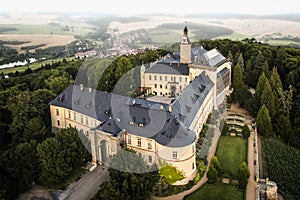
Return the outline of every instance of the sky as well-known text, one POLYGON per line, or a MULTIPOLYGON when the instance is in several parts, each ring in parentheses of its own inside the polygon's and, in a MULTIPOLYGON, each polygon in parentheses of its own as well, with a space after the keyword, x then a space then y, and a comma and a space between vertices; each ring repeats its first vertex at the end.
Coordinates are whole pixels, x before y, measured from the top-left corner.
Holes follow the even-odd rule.
POLYGON ((248 1, 236 0, 0 0, 0 12, 56 12, 79 13, 97 13, 102 14, 125 15, 158 14, 156 13, 181 15, 192 14, 252 14, 257 15, 280 14, 300 13, 300 8, 296 0, 252 0, 248 1))

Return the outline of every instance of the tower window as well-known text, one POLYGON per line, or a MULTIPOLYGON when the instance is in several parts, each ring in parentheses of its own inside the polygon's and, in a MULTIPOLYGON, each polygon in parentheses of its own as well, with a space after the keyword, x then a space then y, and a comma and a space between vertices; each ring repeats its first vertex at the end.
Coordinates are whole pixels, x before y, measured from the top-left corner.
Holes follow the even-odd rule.
POLYGON ((76 121, 76 113, 74 111, 73 115, 74 113, 74 121, 76 121))
POLYGON ((162 81, 162 76, 160 76, 160 81, 162 81))
POLYGON ((185 82, 187 82, 187 78, 185 78, 185 82))
POLYGON ((149 80, 151 80, 151 75, 149 75, 149 80))
POLYGON ((155 84, 154 87, 157 88, 157 84, 155 84))
POLYGON ((71 119, 71 111, 68 111, 68 118, 71 119))
POLYGON ((157 78, 158 77, 154 76, 154 80, 157 80, 157 78))
POLYGON ((160 84, 160 88, 162 88, 162 84, 160 84))
POLYGON ((81 115, 81 123, 83 123, 83 115, 81 115))
POLYGON ((167 81, 167 76, 165 76, 165 81, 167 81))
POLYGON ((59 109, 56 109, 56 114, 58 117, 59 113, 59 109))
POLYGON ((192 164, 192 169, 196 168, 195 167, 194 161, 192 164))
POLYGON ((172 156, 173 158, 177 158, 177 151, 173 151, 172 156))
POLYGON ((86 125, 88 125, 88 118, 86 116, 86 125))
POLYGON ((57 120, 57 126, 60 126, 60 122, 61 121, 57 120))
POLYGON ((179 81, 182 82, 182 77, 181 78, 180 76, 179 81))
POLYGON ((165 88, 166 90, 168 88, 166 83, 165 88))

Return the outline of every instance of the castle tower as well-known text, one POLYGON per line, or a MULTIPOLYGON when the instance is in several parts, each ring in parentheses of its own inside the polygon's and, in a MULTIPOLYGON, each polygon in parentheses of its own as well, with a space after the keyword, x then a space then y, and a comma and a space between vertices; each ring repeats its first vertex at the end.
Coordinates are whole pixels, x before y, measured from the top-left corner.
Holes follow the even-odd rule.
POLYGON ((191 44, 189 40, 188 34, 188 30, 186 25, 183 32, 183 35, 180 46, 180 63, 191 63, 191 44))
POLYGON ((142 64, 142 65, 140 69, 141 84, 142 91, 144 89, 145 85, 145 73, 146 69, 143 63, 142 64))

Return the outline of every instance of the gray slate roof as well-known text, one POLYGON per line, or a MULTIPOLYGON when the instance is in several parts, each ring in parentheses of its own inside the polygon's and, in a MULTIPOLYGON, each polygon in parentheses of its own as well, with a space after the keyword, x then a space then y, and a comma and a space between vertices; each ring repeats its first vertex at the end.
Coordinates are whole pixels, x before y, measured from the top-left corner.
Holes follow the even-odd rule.
POLYGON ((166 62, 163 63, 159 62, 155 64, 147 70, 146 71, 145 73, 150 73, 167 74, 184 75, 189 75, 189 69, 188 64, 185 64, 177 62, 173 61, 175 62, 170 62, 166 63, 166 62))
POLYGON ((133 98, 107 93, 101 91, 93 90, 90 92, 88 88, 84 88, 82 92, 79 86, 75 85, 71 85, 51 102, 49 104, 70 109, 88 116, 92 117, 101 121, 101 125, 94 128, 111 134, 116 137, 123 129, 130 133, 135 135, 153 139, 164 146, 175 147, 180 147, 189 145, 196 140, 196 134, 188 129, 171 113, 168 110, 169 105, 161 103, 133 98))
POLYGON ((176 118, 177 118, 187 127, 189 127, 193 120, 196 114, 200 108, 205 98, 213 87, 214 84, 204 72, 203 72, 193 80, 177 99, 173 102, 172 107, 172 112, 176 118))

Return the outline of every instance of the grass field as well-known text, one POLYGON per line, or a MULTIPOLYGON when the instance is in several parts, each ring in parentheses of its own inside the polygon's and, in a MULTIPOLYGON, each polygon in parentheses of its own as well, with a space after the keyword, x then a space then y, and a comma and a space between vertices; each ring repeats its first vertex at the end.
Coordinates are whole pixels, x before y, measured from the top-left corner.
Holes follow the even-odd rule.
MULTIPOLYGON (((39 62, 36 62, 29 65, 30 69, 33 70, 40 68, 41 66, 45 64, 54 62, 59 61, 63 60, 61 59, 63 58, 59 58, 57 59, 52 59, 39 62)), ((27 66, 19 66, 21 67, 16 67, 10 68, 0 69, 0 73, 8 74, 11 73, 15 73, 17 71, 22 72, 26 70, 27 68, 27 66)), ((70 58, 66 58, 66 60, 70 60, 75 58, 73 57, 68 57, 70 58)))
POLYGON ((238 171, 239 168, 242 162, 247 161, 247 140, 243 138, 239 137, 224 136, 220 136, 219 142, 217 150, 216 155, 218 158, 221 165, 222 169, 225 173, 227 173, 231 174, 232 178, 236 179, 238 171))
POLYGON ((218 200, 222 199, 223 200, 243 200, 243 191, 239 190, 236 186, 229 184, 215 183, 217 184, 206 184, 198 190, 190 195, 184 198, 186 200, 218 200))
POLYGON ((241 40, 246 38, 250 38, 252 37, 251 35, 247 35, 236 32, 231 33, 233 34, 225 35, 213 38, 214 39, 226 39, 237 40, 241 40))

